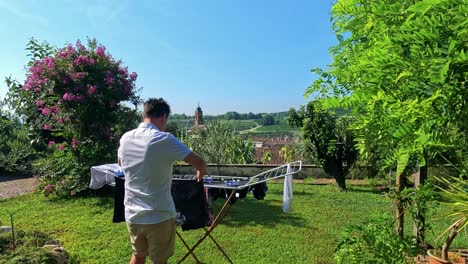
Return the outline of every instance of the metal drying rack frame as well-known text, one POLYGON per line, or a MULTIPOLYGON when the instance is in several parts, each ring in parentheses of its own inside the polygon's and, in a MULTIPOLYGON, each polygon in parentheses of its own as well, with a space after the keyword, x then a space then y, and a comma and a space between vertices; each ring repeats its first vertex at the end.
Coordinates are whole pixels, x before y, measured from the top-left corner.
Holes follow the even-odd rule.
POLYGON ((185 247, 189 250, 178 262, 179 263, 183 262, 189 255, 193 256, 197 263, 201 263, 194 253, 194 250, 208 237, 210 237, 217 247, 223 254, 225 256, 229 263, 233 263, 229 257, 222 248, 216 241, 211 234, 214 229, 226 215, 227 210, 230 206, 230 202, 237 190, 242 190, 248 187, 264 182, 285 177, 299 172, 302 168, 302 161, 295 161, 260 173, 254 176, 249 177, 229 176, 211 175, 205 178, 205 180, 210 178, 213 182, 204 184, 204 188, 230 189, 231 193, 226 200, 221 209, 216 215, 210 226, 208 228, 204 228, 205 234, 190 248, 178 231, 176 233, 181 240, 185 247), (235 180, 239 180, 239 186, 226 185, 225 181, 232 181, 235 180))

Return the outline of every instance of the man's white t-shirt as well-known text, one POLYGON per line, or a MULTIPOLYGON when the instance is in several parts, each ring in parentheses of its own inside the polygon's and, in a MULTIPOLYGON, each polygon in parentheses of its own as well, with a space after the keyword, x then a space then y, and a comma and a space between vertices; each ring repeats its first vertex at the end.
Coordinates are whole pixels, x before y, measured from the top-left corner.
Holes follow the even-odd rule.
POLYGON ((174 161, 182 160, 192 151, 171 134, 159 131, 157 127, 151 123, 141 123, 139 127, 124 134, 120 141, 120 146, 118 150, 118 156, 125 175, 125 197, 124 201, 126 222, 137 224, 152 224, 162 222, 176 216, 175 207, 171 194, 171 190, 173 167, 174 161))

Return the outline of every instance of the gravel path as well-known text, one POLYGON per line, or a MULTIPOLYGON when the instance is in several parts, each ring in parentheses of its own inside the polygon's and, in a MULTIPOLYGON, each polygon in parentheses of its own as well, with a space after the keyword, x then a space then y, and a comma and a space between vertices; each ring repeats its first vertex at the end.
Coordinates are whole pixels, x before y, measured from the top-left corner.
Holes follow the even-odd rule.
POLYGON ((13 197, 21 195, 32 192, 36 189, 35 188, 39 183, 38 179, 33 177, 27 177, 5 176, 0 176, 0 199, 4 199, 13 197))

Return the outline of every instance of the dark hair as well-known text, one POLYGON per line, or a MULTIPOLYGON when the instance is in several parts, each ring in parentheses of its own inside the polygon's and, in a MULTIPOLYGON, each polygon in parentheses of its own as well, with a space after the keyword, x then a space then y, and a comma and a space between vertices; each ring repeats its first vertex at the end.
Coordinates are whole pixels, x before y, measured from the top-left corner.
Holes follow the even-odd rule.
POLYGON ((169 115, 171 111, 170 107, 164 99, 160 98, 159 99, 153 98, 149 98, 144 104, 143 114, 145 118, 149 118, 152 117, 156 118, 161 117, 167 115, 169 115))

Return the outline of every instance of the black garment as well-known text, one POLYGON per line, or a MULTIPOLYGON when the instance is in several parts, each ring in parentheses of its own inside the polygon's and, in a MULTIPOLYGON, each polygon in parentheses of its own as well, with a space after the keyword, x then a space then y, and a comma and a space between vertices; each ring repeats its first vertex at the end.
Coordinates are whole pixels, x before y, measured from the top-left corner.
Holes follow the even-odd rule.
POLYGON ((241 199, 245 198, 248 192, 248 188, 246 188, 236 191, 239 196, 238 198, 241 199))
POLYGON ((176 211, 180 212, 184 219, 182 226, 182 230, 198 229, 209 225, 210 220, 209 218, 206 200, 204 190, 203 183, 195 180, 185 180, 173 179, 171 191, 174 202, 175 203, 176 211))
MULTIPOLYGON (((177 212, 180 212, 181 218, 184 218, 183 224, 181 225, 183 230, 187 230, 201 228, 209 225, 210 221, 207 208, 204 190, 203 183, 199 183, 195 180, 183 180, 173 179, 171 191, 177 212)), ((125 187, 124 188, 125 181, 125 177, 115 177, 114 209, 113 219, 113 223, 125 222, 125 209, 124 205, 125 187)))
POLYGON ((114 202, 114 206, 113 223, 124 222, 125 220, 125 209, 124 204, 125 188, 124 186, 125 182, 125 178, 123 177, 115 177, 115 183, 114 202))
POLYGON ((231 199, 229 202, 231 205, 235 203, 240 199, 241 199, 245 198, 248 192, 248 189, 246 188, 239 190, 226 189, 212 188, 208 188, 208 194, 207 201, 210 202, 214 201, 219 198, 222 199, 227 199, 230 195, 232 191, 235 191, 236 193, 231 199))
MULTIPOLYGON (((249 187, 249 191, 251 191, 254 197, 258 200, 263 200, 266 195, 266 193, 268 190, 268 188, 266 182, 262 182, 260 183, 259 183, 249 187)), ((263 180, 261 177, 259 180, 263 180)))

